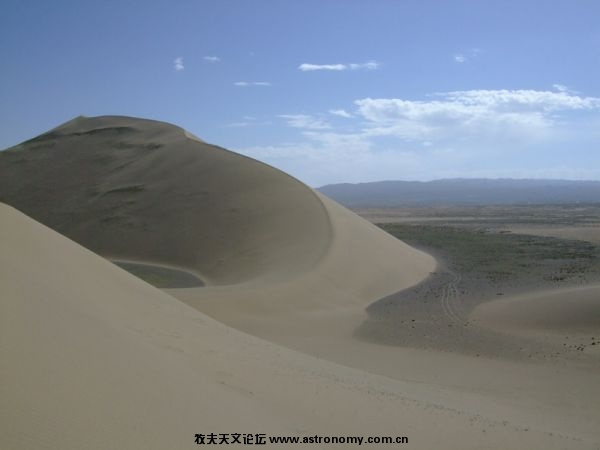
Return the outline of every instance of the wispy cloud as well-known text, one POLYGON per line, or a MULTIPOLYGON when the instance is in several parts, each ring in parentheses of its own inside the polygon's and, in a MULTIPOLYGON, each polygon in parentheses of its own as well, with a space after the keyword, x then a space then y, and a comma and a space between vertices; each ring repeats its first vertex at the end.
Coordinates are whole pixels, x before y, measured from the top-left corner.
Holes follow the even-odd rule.
POLYGON ((254 81, 250 82, 246 81, 237 81, 239 82, 234 82, 234 85, 239 87, 260 86, 266 87, 271 86, 271 82, 259 81, 254 81))
POLYGON ((557 91, 562 92, 569 92, 569 88, 567 86, 560 84, 553 84, 553 86, 557 91))
POLYGON ((368 62, 358 64, 354 63, 348 64, 348 67, 352 70, 358 70, 362 69, 371 70, 375 70, 379 68, 381 64, 375 61, 370 61, 368 62))
POLYGON ((333 115, 345 118, 349 118, 354 117, 350 113, 343 109, 332 109, 328 112, 332 115, 333 115))
POLYGON ((364 63, 355 63, 343 64, 339 63, 335 64, 320 64, 304 63, 299 65, 298 68, 301 71, 335 71, 358 70, 375 70, 380 67, 380 63, 373 61, 369 61, 364 63))
POLYGON ((173 61, 174 67, 174 69, 177 71, 183 71, 185 68, 183 60, 183 57, 178 57, 173 61))
POLYGON ((242 120, 236 122, 232 122, 224 125, 223 126, 227 128, 239 128, 255 126, 265 126, 270 125, 273 123, 270 121, 259 120, 255 117, 251 116, 243 116, 242 120))
POLYGON ((580 95, 558 84, 553 90, 475 90, 434 93, 418 99, 390 98, 365 98, 354 101, 353 117, 361 120, 346 121, 339 129, 325 119, 333 113, 350 109, 333 109, 321 114, 290 114, 278 116, 288 126, 297 129, 297 138, 269 146, 237 149, 243 153, 274 165, 314 185, 332 182, 352 182, 387 179, 426 179, 460 177, 539 177, 600 178, 600 161, 596 151, 600 127, 600 98, 580 95))
POLYGON ((579 94, 579 92, 573 89, 572 89, 568 86, 561 84, 556 83, 551 86, 557 91, 562 93, 571 94, 579 94))
POLYGON ((222 60, 217 56, 204 56, 203 58, 205 61, 213 63, 219 62, 222 60))
POLYGON ((453 56, 453 60, 457 63, 462 64, 478 57, 481 52, 481 49, 477 48, 476 48, 469 49, 471 50, 455 53, 453 56))
POLYGON ((285 119, 287 124, 292 127, 313 130, 320 130, 327 129, 331 128, 330 124, 323 120, 309 115, 301 114, 295 114, 291 115, 287 114, 288 115, 279 115, 279 117, 285 119))

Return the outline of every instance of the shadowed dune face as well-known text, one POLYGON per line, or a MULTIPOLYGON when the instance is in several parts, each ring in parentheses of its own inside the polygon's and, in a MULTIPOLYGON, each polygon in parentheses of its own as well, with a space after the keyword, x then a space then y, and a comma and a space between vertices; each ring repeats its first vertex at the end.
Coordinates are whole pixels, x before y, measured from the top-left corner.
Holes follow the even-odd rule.
POLYGON ((180 128, 161 122, 124 117, 107 116, 92 118, 79 117, 55 129, 0 153, 0 201, 9 204, 95 252, 110 258, 147 261, 188 268, 199 273, 208 284, 232 284, 265 277, 283 277, 303 271, 315 264, 327 250, 331 239, 331 224, 322 203, 308 187, 272 167, 190 137, 180 128))

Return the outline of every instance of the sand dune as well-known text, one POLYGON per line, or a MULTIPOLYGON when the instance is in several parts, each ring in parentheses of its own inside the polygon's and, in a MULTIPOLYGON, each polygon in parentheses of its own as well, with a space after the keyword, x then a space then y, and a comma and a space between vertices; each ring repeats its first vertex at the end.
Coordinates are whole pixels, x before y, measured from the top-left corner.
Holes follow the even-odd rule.
POLYGON ((196 271, 208 284, 232 284, 262 277, 282 278, 310 268, 326 253, 331 237, 331 225, 322 204, 311 189, 281 172, 258 162, 215 146, 190 139, 181 128, 160 122, 122 117, 109 116, 92 118, 79 117, 34 139, 0 153, 0 199, 99 254, 125 260, 151 261, 196 271))
MULTIPOLYGON (((2 448, 96 449, 115 448, 141 449, 190 448, 196 433, 262 433, 295 436, 409 436, 410 448, 434 448, 440 445, 455 449, 504 448, 592 448, 591 444, 561 436, 550 436, 546 430, 523 430, 520 423, 504 423, 478 414, 464 399, 462 411, 443 406, 450 394, 349 369, 287 350, 230 329, 148 285, 88 251, 8 207, 0 205, 0 216, 3 224, 0 280, 2 325, 0 331, 2 448)), ((321 445, 314 448, 349 448, 344 445, 321 445)))
MULTIPOLYGON (((410 444, 392 445, 388 448, 448 449, 597 448, 600 438, 595 417, 600 407, 600 390, 593 372, 482 359, 369 344, 353 338, 370 302, 423 280, 437 265, 433 258, 402 243, 351 212, 276 169, 198 140, 179 128, 160 122, 112 116, 74 120, 0 154, 0 199, 21 211, 0 203, 0 402, 0 447, 12 449, 188 448, 194 445, 194 433, 265 433, 271 436, 407 436, 410 444), (192 271, 206 283, 204 287, 159 291, 97 255, 115 259, 144 262, 192 271), (548 395, 571 382, 571 388, 548 395)), ((349 445, 312 445, 316 448, 345 448, 349 445)))
POLYGON ((472 318, 485 326, 501 331, 524 335, 545 336, 552 335, 565 336, 584 335, 593 336, 600 331, 600 285, 589 285, 549 291, 534 292, 482 304, 477 307, 472 314, 472 318))
MULTIPOLYGON (((227 311, 227 323, 249 330, 253 318, 274 317, 279 313, 304 313, 311 315, 333 310, 351 312, 353 327, 370 302, 421 281, 436 267, 433 258, 408 246, 284 173, 256 161, 188 137, 184 130, 165 123, 139 119, 111 116, 92 118, 77 118, 51 131, 0 154, 0 170, 8 175, 0 181, 0 199, 95 252, 109 258, 163 264, 195 271, 208 286, 177 294, 192 306, 223 319, 222 311, 227 311)), ((311 321, 293 320, 295 327, 306 331, 311 321)))

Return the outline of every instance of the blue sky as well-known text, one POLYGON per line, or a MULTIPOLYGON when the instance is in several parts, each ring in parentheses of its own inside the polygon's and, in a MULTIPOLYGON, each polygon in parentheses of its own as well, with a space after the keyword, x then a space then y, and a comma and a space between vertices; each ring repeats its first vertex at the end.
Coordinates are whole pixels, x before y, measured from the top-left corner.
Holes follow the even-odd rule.
POLYGON ((177 124, 210 142, 256 158, 288 172, 311 185, 391 179, 422 180, 456 177, 491 177, 600 179, 600 2, 593 0, 547 1, 354 1, 350 0, 126 1, 28 1, 4 0, 0 9, 0 148, 11 146, 79 115, 118 114, 152 118, 177 124))

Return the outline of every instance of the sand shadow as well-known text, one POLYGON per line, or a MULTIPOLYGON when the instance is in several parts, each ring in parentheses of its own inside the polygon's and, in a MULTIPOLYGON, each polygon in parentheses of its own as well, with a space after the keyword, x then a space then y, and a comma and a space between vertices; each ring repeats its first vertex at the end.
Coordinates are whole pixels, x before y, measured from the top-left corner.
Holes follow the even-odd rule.
POLYGON ((127 261, 113 260, 113 263, 126 271, 139 278, 158 288, 164 289, 177 288, 188 288, 201 287, 206 284, 195 274, 179 269, 151 264, 127 261))

